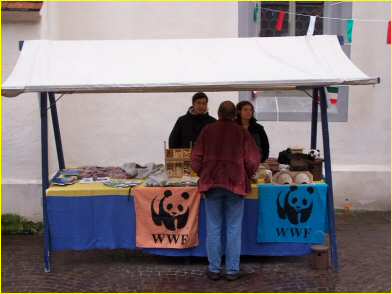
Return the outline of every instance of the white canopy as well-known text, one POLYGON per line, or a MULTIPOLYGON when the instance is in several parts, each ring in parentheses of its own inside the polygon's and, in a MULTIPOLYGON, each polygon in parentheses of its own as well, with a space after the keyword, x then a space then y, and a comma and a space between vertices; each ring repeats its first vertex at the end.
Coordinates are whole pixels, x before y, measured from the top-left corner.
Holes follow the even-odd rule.
POLYGON ((25 41, 22 52, 12 73, 2 86, 2 95, 13 96, 28 92, 52 92, 61 93, 102 92, 165 92, 188 91, 228 91, 274 89, 292 89, 298 87, 307 87, 352 84, 377 84, 377 79, 368 77, 347 58, 340 46, 336 36, 320 35, 314 36, 246 38, 145 40, 57 41, 43 40, 25 41))

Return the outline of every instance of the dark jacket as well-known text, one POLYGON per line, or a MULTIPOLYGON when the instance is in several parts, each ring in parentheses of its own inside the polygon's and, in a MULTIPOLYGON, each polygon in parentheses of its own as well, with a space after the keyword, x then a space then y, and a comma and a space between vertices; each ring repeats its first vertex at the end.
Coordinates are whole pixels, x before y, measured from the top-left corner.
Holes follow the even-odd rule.
POLYGON ((201 133, 192 151, 192 169, 199 175, 198 188, 201 193, 205 192, 212 188, 218 187, 223 188, 240 195, 247 195, 251 190, 250 179, 256 172, 260 162, 260 152, 251 136, 249 132, 235 122, 220 120, 205 127, 201 133))
POLYGON ((212 117, 207 113, 200 115, 196 115, 192 114, 193 108, 192 106, 185 115, 179 117, 170 135, 169 140, 169 148, 190 148, 190 142, 192 142, 193 147, 200 133, 204 126, 208 124, 216 121, 216 119, 212 117))
POLYGON ((263 126, 262 126, 255 122, 251 123, 248 128, 248 130, 251 134, 260 150, 261 154, 261 162, 263 162, 268 159, 269 155, 269 143, 268 138, 263 126))

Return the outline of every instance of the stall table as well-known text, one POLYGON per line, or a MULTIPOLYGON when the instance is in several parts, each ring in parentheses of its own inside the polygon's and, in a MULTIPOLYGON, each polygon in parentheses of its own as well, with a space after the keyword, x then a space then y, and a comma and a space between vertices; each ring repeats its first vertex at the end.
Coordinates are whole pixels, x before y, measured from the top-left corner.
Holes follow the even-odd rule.
MULTIPOLYGON (((47 201, 49 233, 51 238, 52 251, 73 250, 108 249, 124 248, 132 250, 136 249, 136 223, 134 199, 131 189, 125 188, 116 188, 108 187, 101 183, 89 184, 76 184, 68 186, 52 186, 46 191, 47 201)), ((310 244, 298 243, 257 243, 257 228, 259 211, 258 198, 264 196, 259 194, 259 185, 253 184, 252 191, 245 199, 242 240, 242 255, 279 256, 299 256, 311 253, 310 244)), ((193 248, 181 249, 167 249, 145 248, 144 252, 160 255, 171 256, 206 256, 206 220, 203 197, 201 201, 199 216, 199 245, 193 248)), ((142 185, 137 189, 143 189, 142 185)))

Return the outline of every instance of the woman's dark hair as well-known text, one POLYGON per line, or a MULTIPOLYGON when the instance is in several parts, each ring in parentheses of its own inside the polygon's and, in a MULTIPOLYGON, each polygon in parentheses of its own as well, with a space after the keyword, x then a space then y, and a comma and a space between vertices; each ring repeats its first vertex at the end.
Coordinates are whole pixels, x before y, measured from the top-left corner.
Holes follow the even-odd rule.
POLYGON ((192 98, 192 105, 196 100, 201 99, 206 99, 208 103, 208 96, 203 92, 199 92, 195 94, 194 94, 192 98))
POLYGON ((242 123, 240 115, 242 108, 247 105, 251 107, 252 111, 252 116, 250 120, 250 124, 253 124, 257 122, 257 121, 254 116, 254 107, 252 103, 248 101, 240 101, 236 106, 236 121, 241 125, 242 123))

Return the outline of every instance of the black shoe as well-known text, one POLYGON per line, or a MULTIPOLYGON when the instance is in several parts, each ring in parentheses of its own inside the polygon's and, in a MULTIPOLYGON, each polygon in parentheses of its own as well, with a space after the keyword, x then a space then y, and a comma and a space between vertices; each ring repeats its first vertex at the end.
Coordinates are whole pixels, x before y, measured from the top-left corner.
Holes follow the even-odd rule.
POLYGON ((207 272, 207 277, 211 280, 216 281, 220 279, 221 278, 221 274, 219 273, 208 271, 207 272))
POLYGON ((232 281, 237 280, 242 276, 240 272, 236 272, 238 273, 230 274, 226 274, 225 277, 227 281, 232 281))

